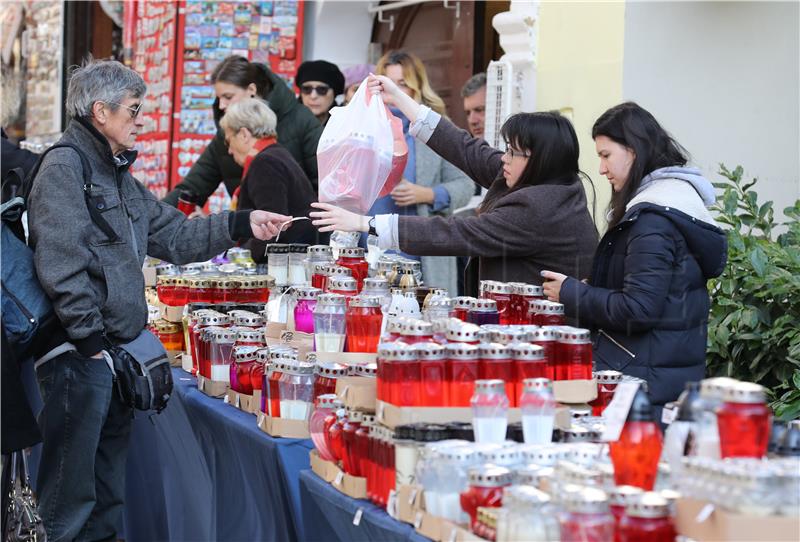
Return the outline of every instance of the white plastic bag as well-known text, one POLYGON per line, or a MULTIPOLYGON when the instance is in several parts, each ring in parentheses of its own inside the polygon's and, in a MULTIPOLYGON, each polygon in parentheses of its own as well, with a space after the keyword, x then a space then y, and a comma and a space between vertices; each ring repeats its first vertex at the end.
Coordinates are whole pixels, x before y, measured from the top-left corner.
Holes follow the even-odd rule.
POLYGON ((347 106, 333 109, 320 139, 317 151, 319 178, 319 201, 333 204, 360 214, 366 214, 377 198, 393 171, 393 159, 395 152, 392 118, 380 95, 369 95, 365 79, 347 106))

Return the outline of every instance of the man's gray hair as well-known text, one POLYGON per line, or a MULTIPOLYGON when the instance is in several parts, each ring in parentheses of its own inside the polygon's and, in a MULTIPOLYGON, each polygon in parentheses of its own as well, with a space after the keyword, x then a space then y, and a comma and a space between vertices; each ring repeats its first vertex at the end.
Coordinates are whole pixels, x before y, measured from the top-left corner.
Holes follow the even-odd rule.
POLYGON ((464 85, 461 90, 462 99, 473 95, 478 92, 481 88, 485 87, 487 83, 486 73, 481 72, 472 76, 464 85))
POLYGON ((228 106, 220 123, 221 128, 237 133, 243 128, 247 129, 256 137, 260 138, 276 135, 277 116, 263 99, 256 98, 246 98, 228 106))
POLYGON ((70 76, 65 106, 67 114, 70 118, 91 117, 93 104, 98 101, 108 104, 112 111, 117 110, 122 101, 129 97, 142 98, 146 91, 146 84, 142 78, 137 72, 115 60, 94 60, 90 59, 81 66, 75 69, 70 76))

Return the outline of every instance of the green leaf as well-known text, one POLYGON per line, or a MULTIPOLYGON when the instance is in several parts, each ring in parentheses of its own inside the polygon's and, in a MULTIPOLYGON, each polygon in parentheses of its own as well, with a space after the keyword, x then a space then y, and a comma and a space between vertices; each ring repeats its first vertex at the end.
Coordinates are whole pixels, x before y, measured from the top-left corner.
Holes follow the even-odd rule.
POLYGON ((752 265, 754 270, 759 277, 763 277, 765 272, 768 261, 766 255, 762 249, 757 248, 751 251, 749 260, 752 265))

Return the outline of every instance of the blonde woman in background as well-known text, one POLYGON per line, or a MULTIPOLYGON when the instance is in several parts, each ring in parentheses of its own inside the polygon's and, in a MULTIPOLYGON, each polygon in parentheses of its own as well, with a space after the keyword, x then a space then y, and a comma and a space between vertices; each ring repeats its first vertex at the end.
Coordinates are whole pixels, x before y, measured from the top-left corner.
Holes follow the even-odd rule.
MULTIPOLYGON (((385 100, 394 115, 402 120, 405 135, 409 150, 407 163, 402 180, 390 195, 376 201, 368 214, 397 214, 403 216, 451 216, 454 210, 468 204, 474 190, 472 182, 467 175, 432 151, 428 146, 408 134, 410 121, 395 105, 388 95, 385 100)), ((431 87, 425 68, 420 59, 411 53, 400 51, 390 51, 381 58, 376 66, 376 74, 387 76, 404 92, 417 102, 430 108, 442 115, 446 114, 444 102, 431 87)), ((403 254, 407 257, 421 261, 424 282, 427 286, 446 288, 453 296, 458 294, 458 282, 456 257, 411 256, 403 254)))

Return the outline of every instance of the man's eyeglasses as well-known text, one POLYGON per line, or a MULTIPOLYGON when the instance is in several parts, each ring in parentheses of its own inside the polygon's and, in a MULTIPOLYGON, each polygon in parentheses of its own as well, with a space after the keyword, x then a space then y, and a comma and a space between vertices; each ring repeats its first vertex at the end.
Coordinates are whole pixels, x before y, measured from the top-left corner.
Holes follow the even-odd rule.
POLYGON ((528 158, 531 156, 531 152, 522 151, 518 151, 509 146, 508 145, 504 154, 509 156, 513 159, 515 157, 521 157, 528 158))
POLYGON ((119 103, 111 102, 102 102, 111 105, 115 105, 127 109, 132 119, 134 119, 140 114, 143 103, 139 103, 133 106, 127 106, 119 103))
POLYGON ((302 94, 307 95, 311 95, 313 91, 319 96, 326 96, 331 89, 331 87, 327 85, 316 85, 318 86, 310 85, 302 85, 301 90, 302 94))

